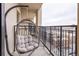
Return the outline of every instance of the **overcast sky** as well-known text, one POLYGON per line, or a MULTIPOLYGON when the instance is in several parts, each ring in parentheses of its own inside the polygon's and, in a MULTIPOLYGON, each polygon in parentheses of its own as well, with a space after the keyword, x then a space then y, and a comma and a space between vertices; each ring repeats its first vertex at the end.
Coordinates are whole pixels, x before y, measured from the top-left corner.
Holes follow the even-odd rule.
POLYGON ((66 3, 67 4, 61 3, 56 3, 52 4, 48 3, 50 4, 43 4, 42 9, 42 24, 43 26, 47 26, 60 25, 68 25, 77 24, 77 18, 76 20, 77 16, 76 17, 77 13, 76 15, 77 10, 76 12, 77 8, 76 4, 72 4, 66 3))

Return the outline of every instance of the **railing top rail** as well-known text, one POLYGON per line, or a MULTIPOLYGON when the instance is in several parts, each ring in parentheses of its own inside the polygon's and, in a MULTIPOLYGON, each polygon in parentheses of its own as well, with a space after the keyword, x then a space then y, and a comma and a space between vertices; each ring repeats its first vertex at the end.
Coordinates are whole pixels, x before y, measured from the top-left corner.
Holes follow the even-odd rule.
MULTIPOLYGON (((55 25, 53 26, 41 26, 44 27, 76 27, 78 25, 55 25)), ((41 27, 40 25, 39 27, 41 27)))
MULTIPOLYGON (((54 25, 56 26, 37 26, 40 27, 77 27, 77 25, 56 25, 58 26, 54 25)), ((26 25, 18 25, 19 26, 28 26, 26 25)), ((14 26, 18 26, 16 25, 14 25, 14 26)))

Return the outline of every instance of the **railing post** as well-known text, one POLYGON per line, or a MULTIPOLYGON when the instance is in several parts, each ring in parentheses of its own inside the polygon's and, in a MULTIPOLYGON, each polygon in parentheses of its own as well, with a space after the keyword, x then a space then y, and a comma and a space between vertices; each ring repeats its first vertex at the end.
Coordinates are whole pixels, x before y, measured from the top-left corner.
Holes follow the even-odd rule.
POLYGON ((44 41, 46 45, 46 27, 44 27, 44 32, 45 30, 44 35, 44 41))
POLYGON ((50 28, 50 40, 49 38, 50 42, 50 53, 51 51, 51 25, 50 28))
POLYGON ((62 26, 60 26, 60 56, 62 56, 62 26))
POLYGON ((75 56, 77 56, 77 26, 75 26, 75 56))

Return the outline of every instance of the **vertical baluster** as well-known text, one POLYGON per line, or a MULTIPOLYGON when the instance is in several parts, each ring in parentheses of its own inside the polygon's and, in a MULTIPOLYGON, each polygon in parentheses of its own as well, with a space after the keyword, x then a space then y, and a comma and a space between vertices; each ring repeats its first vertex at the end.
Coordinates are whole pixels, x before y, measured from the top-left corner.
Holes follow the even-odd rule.
POLYGON ((57 30, 57 34, 58 44, 57 42, 58 48, 58 57, 59 55, 59 26, 57 30))
POLYGON ((56 32, 55 30, 56 34, 56 56, 57 54, 57 40, 58 42, 57 35, 57 26, 56 28, 56 32))
POLYGON ((66 55, 66 29, 65 31, 65 57, 66 55))
POLYGON ((75 56, 77 56, 77 26, 75 26, 75 56))
POLYGON ((63 39, 62 44, 62 53, 64 57, 64 30, 62 30, 62 35, 63 33, 62 38, 63 38, 62 41, 63 39))
POLYGON ((46 26, 45 28, 45 43, 46 45, 47 35, 46 26))
POLYGON ((57 53, 59 57, 59 27, 57 27, 57 53))
POLYGON ((39 28, 38 35, 38 42, 40 45, 40 39, 41 35, 40 37, 41 30, 40 32, 40 26, 37 28, 39 28))
POLYGON ((56 30, 56 34, 57 44, 57 56, 58 54, 58 26, 56 30))
POLYGON ((55 44, 54 42, 55 46, 55 55, 56 53, 56 41, 55 32, 56 34, 55 30, 56 30, 54 26, 54 38, 55 44))
POLYGON ((51 33, 52 35, 51 30, 51 25, 50 28, 50 53, 51 51, 51 33))
POLYGON ((62 56, 62 25, 60 28, 60 56, 62 56))
POLYGON ((72 57, 73 55, 73 43, 74 45, 73 38, 73 30, 72 32, 72 49, 71 53, 72 51, 72 57))
POLYGON ((59 26, 58 33, 58 37, 59 35, 58 42, 59 42, 58 44, 59 48, 58 46, 59 51, 58 49, 59 53, 59 57, 60 55, 60 28, 59 26))
POLYGON ((64 44, 64 57, 65 55, 65 29, 63 32, 64 44))
POLYGON ((62 44, 61 45, 62 55, 63 57, 63 28, 62 30, 62 42, 61 40, 62 44))
POLYGON ((68 55, 69 55, 70 43, 70 30, 68 30, 68 55))

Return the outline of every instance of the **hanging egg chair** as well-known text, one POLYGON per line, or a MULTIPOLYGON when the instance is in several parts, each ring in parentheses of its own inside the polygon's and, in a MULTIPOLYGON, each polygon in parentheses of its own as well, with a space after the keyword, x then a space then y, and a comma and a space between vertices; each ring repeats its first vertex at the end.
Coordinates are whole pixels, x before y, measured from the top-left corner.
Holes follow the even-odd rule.
POLYGON ((16 35, 15 33, 16 38, 15 41, 16 39, 15 43, 16 41, 15 46, 16 44, 16 49, 19 53, 23 53, 27 52, 32 51, 38 47, 39 45, 39 41, 37 35, 38 37, 35 24, 30 20, 26 19, 22 20, 16 27, 16 35))

